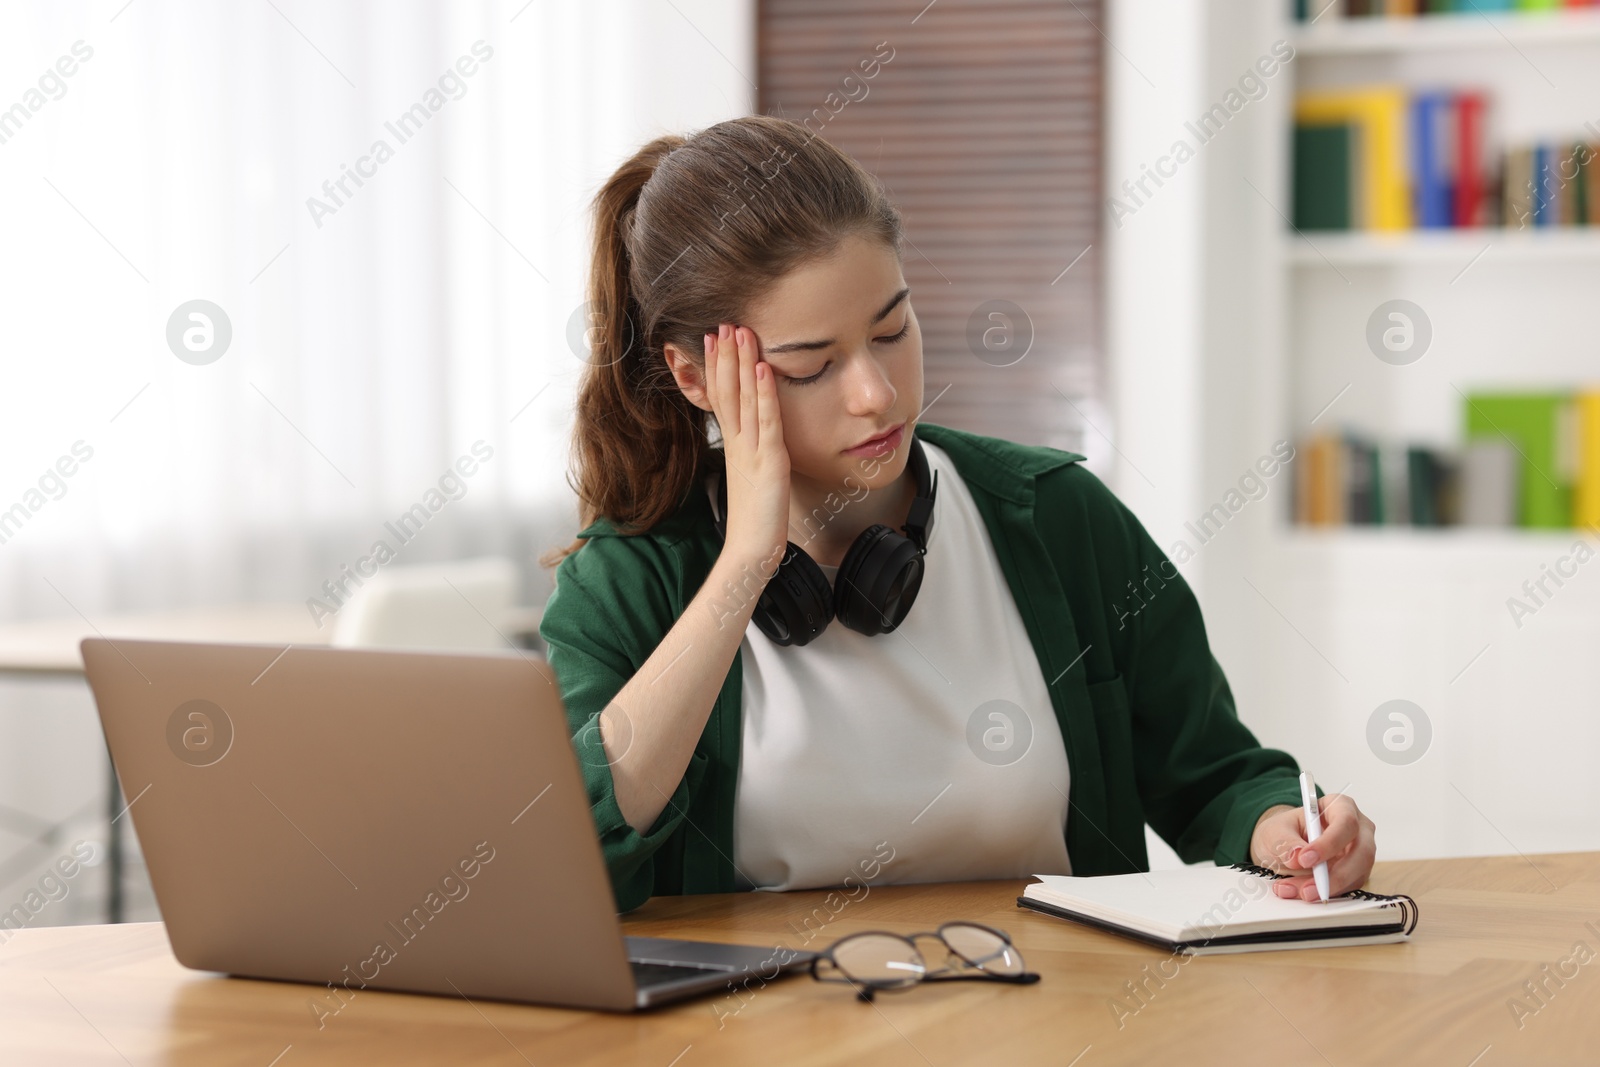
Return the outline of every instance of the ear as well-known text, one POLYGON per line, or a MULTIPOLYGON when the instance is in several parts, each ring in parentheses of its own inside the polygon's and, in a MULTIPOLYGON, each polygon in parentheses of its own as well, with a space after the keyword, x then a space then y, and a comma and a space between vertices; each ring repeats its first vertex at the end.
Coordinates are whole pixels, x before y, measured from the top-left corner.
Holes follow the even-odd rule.
POLYGON ((703 368, 695 365, 675 344, 669 342, 664 345, 664 357, 678 387, 689 401, 708 413, 713 411, 705 388, 703 368))

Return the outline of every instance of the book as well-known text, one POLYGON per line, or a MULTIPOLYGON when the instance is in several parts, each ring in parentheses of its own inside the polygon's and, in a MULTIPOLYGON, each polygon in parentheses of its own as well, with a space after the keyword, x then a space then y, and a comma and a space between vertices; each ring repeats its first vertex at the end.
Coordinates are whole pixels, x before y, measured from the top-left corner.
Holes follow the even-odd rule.
POLYGON ((1538 528, 1562 528, 1572 525, 1572 485, 1576 462, 1576 421, 1570 393, 1551 392, 1547 393, 1474 393, 1466 397, 1464 416, 1467 441, 1482 437, 1507 440, 1518 453, 1519 503, 1516 518, 1520 526, 1538 528))
POLYGON ((1568 220, 1572 225, 1587 225, 1591 222, 1589 205, 1588 172, 1593 165, 1589 146, 1581 142, 1575 142, 1572 146, 1569 160, 1572 176, 1569 182, 1571 190, 1571 214, 1568 220))
POLYGON ((1347 230, 1352 227, 1351 210, 1352 146, 1353 130, 1350 124, 1297 125, 1294 130, 1293 159, 1293 224, 1299 230, 1347 230))
POLYGON ((1523 229, 1534 226, 1533 151, 1525 146, 1508 150, 1504 155, 1502 188, 1503 192, 1502 223, 1506 228, 1523 229))
POLYGON ((1579 392, 1574 401, 1577 412, 1577 478, 1574 486, 1573 507, 1574 525, 1600 532, 1600 389, 1579 392))
POLYGON ((1405 942, 1412 935, 1421 914, 1411 896, 1354 890, 1325 902, 1278 898, 1270 889, 1271 882, 1285 876, 1251 863, 1092 877, 1038 875, 1017 900, 1017 905, 1178 953, 1200 955, 1405 942))
POLYGON ((1385 442, 1378 446, 1381 454, 1380 471, 1379 498, 1382 505, 1382 522, 1393 525, 1411 525, 1414 521, 1410 501, 1410 472, 1406 445, 1393 442, 1385 442))
POLYGON ((1600 149, 1600 145, 1588 144, 1584 163, 1581 170, 1580 179, 1584 186, 1584 198, 1587 208, 1584 222, 1588 224, 1595 224, 1600 221, 1597 217, 1600 213, 1600 159, 1596 159, 1596 154, 1600 149))
POLYGON ((1483 177, 1484 137, 1483 133, 1485 98, 1481 92, 1465 91, 1457 94, 1455 110, 1456 132, 1454 140, 1456 181, 1453 193, 1452 220, 1454 225, 1467 227, 1485 224, 1488 220, 1484 217, 1484 186, 1483 177))
POLYGON ((1553 155, 1557 157, 1553 166, 1558 207, 1554 221, 1562 225, 1573 225, 1581 221, 1577 213, 1579 206, 1577 192, 1579 185, 1579 158, 1572 154, 1570 145, 1558 145, 1553 147, 1553 155))
POLYGON ((1440 526, 1440 518, 1437 503, 1437 486, 1439 474, 1434 455, 1429 449, 1417 445, 1407 448, 1407 482, 1410 523, 1417 526, 1440 526))
POLYGON ((1435 449, 1421 446, 1411 446, 1406 450, 1408 501, 1411 524, 1418 526, 1438 526, 1454 524, 1457 518, 1456 473, 1450 459, 1435 449))
POLYGON ((1344 517, 1349 524, 1382 524, 1382 507, 1379 495, 1381 477, 1376 446, 1365 438, 1347 432, 1342 441, 1344 450, 1343 469, 1345 473, 1344 486, 1344 517))
POLYGON ((1521 459, 1513 447, 1502 439, 1480 437, 1470 441, 1464 450, 1461 462, 1461 523, 1465 525, 1509 527, 1516 525, 1518 510, 1518 482, 1521 459))
POLYGON ((1324 432, 1313 435, 1306 440, 1301 451, 1302 460, 1295 465, 1295 513, 1297 522, 1312 525, 1339 525, 1346 521, 1345 505, 1347 498, 1346 491, 1345 450, 1341 439, 1336 435, 1324 432))
POLYGON ((1419 92, 1412 98, 1412 169, 1416 225, 1425 228, 1441 228, 1453 225, 1453 205, 1456 159, 1453 143, 1456 133, 1453 94, 1441 91, 1419 92))
POLYGON ((1410 229, 1412 222, 1410 179, 1407 170, 1408 113, 1407 90, 1402 86, 1380 85, 1356 89, 1304 92, 1295 100, 1294 121, 1302 125, 1350 124, 1357 130, 1358 188, 1354 198, 1359 207, 1355 224, 1359 229, 1390 230, 1410 229))
POLYGON ((1542 143, 1533 147, 1532 171, 1531 175, 1532 187, 1533 222, 1536 227, 1547 227, 1557 222, 1556 209, 1558 202, 1555 197, 1555 186, 1551 154, 1548 146, 1542 143))

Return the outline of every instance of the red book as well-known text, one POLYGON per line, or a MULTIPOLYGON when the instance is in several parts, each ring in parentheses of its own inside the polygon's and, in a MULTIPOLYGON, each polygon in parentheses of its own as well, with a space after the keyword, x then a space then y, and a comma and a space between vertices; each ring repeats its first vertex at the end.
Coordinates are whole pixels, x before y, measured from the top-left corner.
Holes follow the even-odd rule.
POLYGON ((1483 115, 1485 103, 1482 92, 1464 91, 1457 95, 1455 112, 1457 121, 1455 182, 1453 212, 1453 224, 1459 228, 1480 225, 1484 189, 1483 174, 1483 115))

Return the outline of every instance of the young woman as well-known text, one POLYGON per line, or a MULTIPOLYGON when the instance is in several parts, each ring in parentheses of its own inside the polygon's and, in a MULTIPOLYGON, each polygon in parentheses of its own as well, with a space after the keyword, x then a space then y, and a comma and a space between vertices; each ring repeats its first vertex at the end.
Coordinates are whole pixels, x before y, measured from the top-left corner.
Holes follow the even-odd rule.
POLYGON ((901 267, 901 220, 877 181, 846 155, 789 120, 753 115, 647 144, 598 192, 590 296, 594 344, 578 401, 572 461, 585 527, 563 551, 541 628, 568 714, 619 909, 630 910, 652 895, 1147 870, 1146 822, 1187 861, 1252 862, 1294 876, 1274 883, 1280 895, 1316 898, 1310 868, 1325 859, 1334 895, 1364 885, 1374 860, 1374 826, 1346 795, 1322 796, 1325 830, 1314 848, 1307 843, 1294 759, 1260 745, 1239 719, 1189 587, 1134 517, 1073 455, 925 423, 921 335, 901 267))

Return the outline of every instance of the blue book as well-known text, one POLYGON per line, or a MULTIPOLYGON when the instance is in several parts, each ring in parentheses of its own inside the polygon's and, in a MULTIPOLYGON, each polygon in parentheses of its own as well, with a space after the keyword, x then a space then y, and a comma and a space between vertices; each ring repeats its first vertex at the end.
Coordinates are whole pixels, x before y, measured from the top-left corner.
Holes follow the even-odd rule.
POLYGON ((1453 129, 1453 94, 1441 91, 1417 93, 1412 102, 1412 158, 1414 177, 1415 214, 1420 228, 1451 227, 1453 218, 1453 153, 1450 142, 1453 129))

